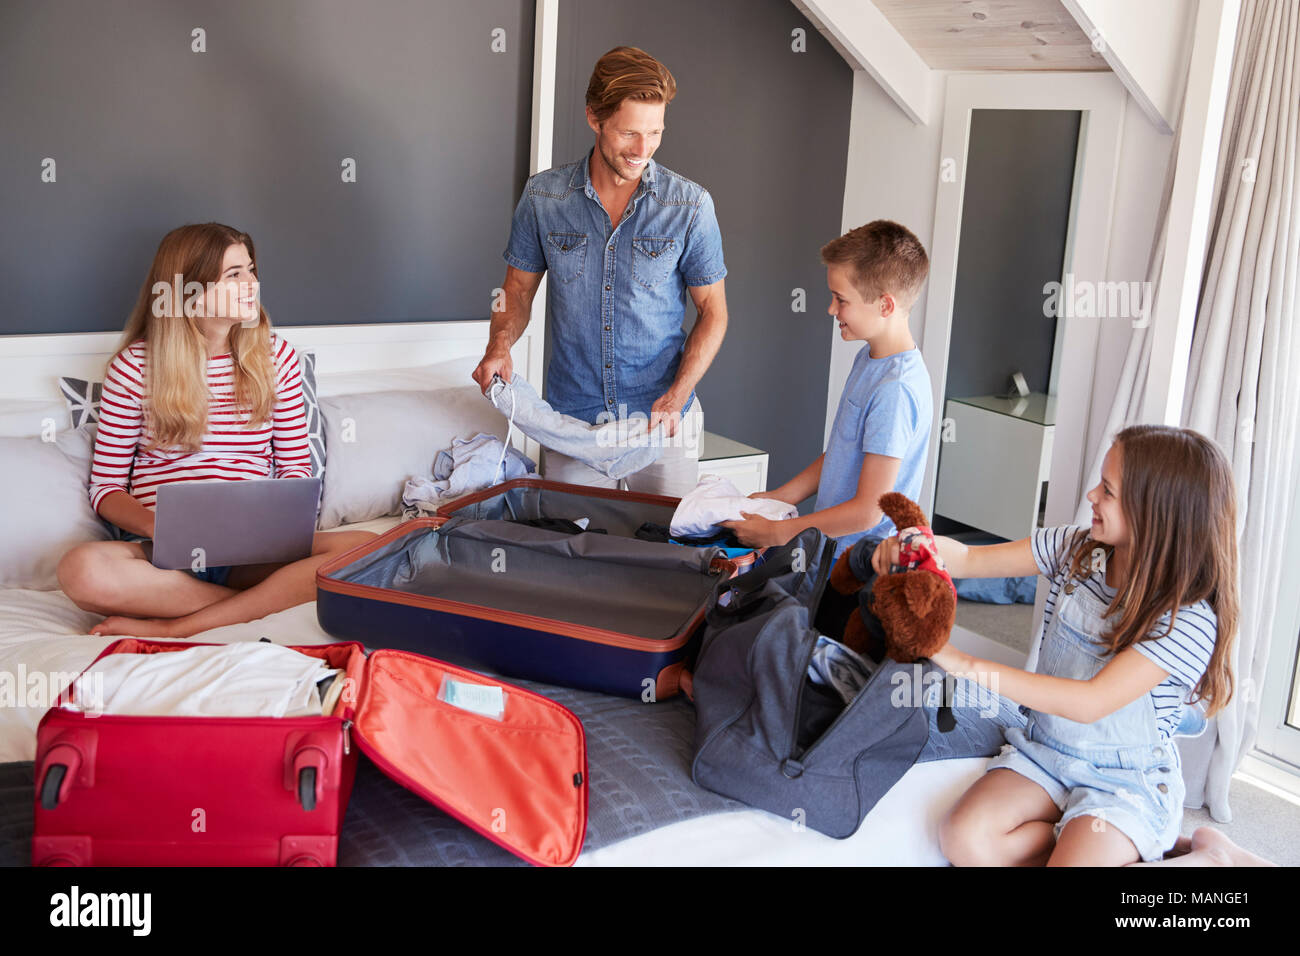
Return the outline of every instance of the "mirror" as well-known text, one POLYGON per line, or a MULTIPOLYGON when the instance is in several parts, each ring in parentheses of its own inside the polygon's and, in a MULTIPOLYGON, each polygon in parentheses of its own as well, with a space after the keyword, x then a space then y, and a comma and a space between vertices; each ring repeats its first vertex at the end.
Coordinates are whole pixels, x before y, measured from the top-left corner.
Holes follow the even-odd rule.
MULTIPOLYGON (((1083 113, 1078 110, 1036 109, 971 109, 950 330, 933 511, 935 532, 978 545, 1026 537, 1043 524, 1056 421, 1056 384, 1061 336, 1049 283, 1065 283, 1083 113)), ((1036 578, 959 581, 958 625, 1027 656, 1034 635, 1036 578)))

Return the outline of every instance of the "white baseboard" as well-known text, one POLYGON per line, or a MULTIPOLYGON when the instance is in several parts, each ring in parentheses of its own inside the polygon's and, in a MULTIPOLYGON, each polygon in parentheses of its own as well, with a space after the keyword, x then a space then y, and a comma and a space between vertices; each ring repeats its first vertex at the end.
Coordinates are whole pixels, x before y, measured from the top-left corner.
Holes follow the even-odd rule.
POLYGON ((953 645, 960 650, 980 658, 1023 669, 1026 664, 1026 657, 1022 652, 1003 644, 999 643, 956 624, 953 629, 950 640, 953 645))
POLYGON ((1300 807, 1300 770, 1290 769, 1257 751, 1253 751, 1244 756, 1233 778, 1257 787, 1300 807))

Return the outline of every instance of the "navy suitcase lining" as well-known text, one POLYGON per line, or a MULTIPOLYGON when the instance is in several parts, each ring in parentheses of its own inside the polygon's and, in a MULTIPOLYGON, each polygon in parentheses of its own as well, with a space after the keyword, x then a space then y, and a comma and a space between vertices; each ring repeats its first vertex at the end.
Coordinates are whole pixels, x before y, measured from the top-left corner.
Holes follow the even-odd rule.
POLYGON ((713 590, 718 574, 709 570, 717 549, 699 549, 593 534, 569 535, 501 520, 469 520, 458 516, 442 527, 399 537, 354 563, 327 575, 332 579, 509 612, 527 614, 652 640, 674 640, 687 626, 713 590))
POLYGON ((521 483, 482 500, 440 509, 439 514, 478 519, 526 521, 544 518, 558 518, 576 521, 586 517, 590 529, 602 529, 610 536, 633 538, 638 528, 646 522, 668 527, 676 510, 676 505, 618 498, 605 498, 593 493, 582 494, 521 483))

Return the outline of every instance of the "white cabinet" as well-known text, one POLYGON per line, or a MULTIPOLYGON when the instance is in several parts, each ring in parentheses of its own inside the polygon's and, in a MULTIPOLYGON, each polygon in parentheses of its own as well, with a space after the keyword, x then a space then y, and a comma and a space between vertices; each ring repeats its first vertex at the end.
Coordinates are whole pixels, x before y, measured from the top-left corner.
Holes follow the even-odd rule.
POLYGON ((761 450, 705 430, 701 436, 699 475, 715 474, 730 480, 743 495, 766 490, 769 454, 761 450))
POLYGON ((1009 399, 991 395, 947 400, 939 450, 938 475, 934 510, 938 514, 1012 541, 1029 536, 1037 526, 1043 486, 1050 472, 1054 425, 1055 399, 1050 396, 1035 392, 1023 398, 1009 399))

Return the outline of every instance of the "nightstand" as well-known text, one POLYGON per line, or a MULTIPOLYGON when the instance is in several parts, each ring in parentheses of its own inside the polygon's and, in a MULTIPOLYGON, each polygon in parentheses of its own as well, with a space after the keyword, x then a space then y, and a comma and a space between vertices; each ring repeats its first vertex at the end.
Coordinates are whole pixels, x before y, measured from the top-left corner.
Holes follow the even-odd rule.
POLYGON ((707 431, 701 432, 699 475, 715 474, 730 480, 743 495, 766 490, 769 455, 764 451, 707 431))
POLYGON ((1011 541, 1030 536, 1038 525, 1043 483, 1049 478, 1054 431, 1055 397, 1035 392, 1023 398, 1010 399, 992 395, 947 399, 942 427, 934 512, 1011 541))

